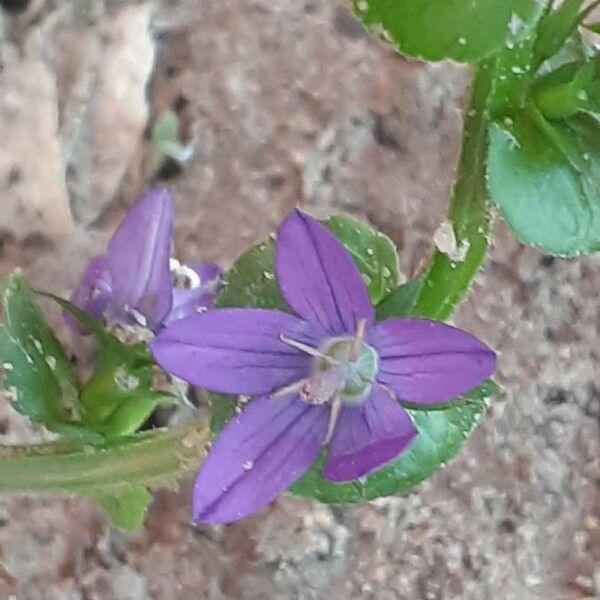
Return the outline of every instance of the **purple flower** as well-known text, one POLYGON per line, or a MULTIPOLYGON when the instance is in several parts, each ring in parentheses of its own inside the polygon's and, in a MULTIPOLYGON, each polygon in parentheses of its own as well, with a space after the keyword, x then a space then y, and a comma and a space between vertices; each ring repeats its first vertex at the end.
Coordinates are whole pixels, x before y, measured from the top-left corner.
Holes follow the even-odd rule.
POLYGON ((325 226, 297 210, 283 222, 277 237, 276 268, 280 290, 296 315, 274 310, 236 308, 215 310, 185 318, 162 331, 151 345, 155 358, 165 369, 194 384, 220 393, 258 396, 241 413, 231 420, 216 440, 195 482, 192 516, 196 522, 231 522, 253 513, 280 495, 312 465, 325 445, 329 452, 322 474, 335 483, 357 479, 384 466, 411 445, 418 432, 401 402, 429 405, 450 400, 478 385, 495 371, 495 354, 484 344, 469 334, 440 322, 408 318, 392 318, 375 324, 374 313, 363 279, 343 246, 325 226))
MULTIPOLYGON (((140 198, 123 220, 110 240, 106 256, 95 257, 90 260, 79 284, 70 301, 96 319, 104 315, 110 322, 135 323, 145 326, 155 331, 164 326, 204 308, 211 308, 220 281, 220 269, 217 265, 198 263, 183 266, 171 257, 173 222, 173 202, 169 192, 162 188, 154 188, 140 198)), ((76 325, 72 316, 65 315, 70 324, 76 325)))

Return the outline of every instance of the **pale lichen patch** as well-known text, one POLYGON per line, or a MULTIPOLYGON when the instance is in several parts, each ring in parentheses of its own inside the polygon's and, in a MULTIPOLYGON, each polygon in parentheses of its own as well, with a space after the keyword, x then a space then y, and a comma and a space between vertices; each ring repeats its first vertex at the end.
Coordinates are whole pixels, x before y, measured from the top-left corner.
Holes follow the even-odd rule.
POLYGON ((434 243, 438 250, 447 256, 453 261, 458 262, 464 261, 470 248, 470 244, 467 240, 463 240, 459 245, 451 222, 444 220, 439 226, 435 232, 433 238, 434 243))

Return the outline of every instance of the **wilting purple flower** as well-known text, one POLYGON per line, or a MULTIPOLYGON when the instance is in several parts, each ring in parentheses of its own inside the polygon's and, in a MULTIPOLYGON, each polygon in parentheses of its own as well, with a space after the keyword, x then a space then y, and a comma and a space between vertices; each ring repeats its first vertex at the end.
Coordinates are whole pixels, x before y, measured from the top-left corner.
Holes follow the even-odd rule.
POLYGON ((214 444, 195 482, 192 516, 196 522, 232 522, 258 510, 292 485, 315 461, 324 445, 328 446, 328 457, 322 473, 334 483, 357 479, 384 466, 405 450, 418 433, 401 401, 425 405, 444 402, 466 392, 487 378, 495 370, 495 354, 474 336, 440 322, 408 318, 392 318, 375 324, 374 311, 361 275, 342 245, 324 225, 297 210, 282 225, 277 236, 276 269, 280 290, 297 316, 275 310, 234 308, 215 310, 183 319, 162 331, 151 345, 155 358, 164 368, 190 382, 217 392, 259 396, 226 426, 214 444))
MULTIPOLYGON (((95 257, 90 260, 79 284, 70 301, 96 319, 103 315, 111 322, 138 323, 156 331, 161 327, 196 312, 200 309, 212 307, 220 276, 220 269, 217 265, 198 263, 183 266, 171 257, 174 203, 169 192, 162 188, 154 188, 140 198, 123 220, 110 240, 106 256, 95 257)), ((73 324, 73 318, 68 315, 69 322, 73 324)))

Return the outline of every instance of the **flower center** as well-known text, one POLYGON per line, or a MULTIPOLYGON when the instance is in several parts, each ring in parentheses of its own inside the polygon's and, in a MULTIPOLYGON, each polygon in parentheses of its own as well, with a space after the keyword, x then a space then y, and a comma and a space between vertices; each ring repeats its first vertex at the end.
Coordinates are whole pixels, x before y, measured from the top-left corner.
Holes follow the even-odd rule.
POLYGON ((357 403, 363 400, 371 390, 378 368, 378 356, 375 350, 364 342, 360 342, 356 351, 357 344, 355 338, 344 337, 329 339, 320 350, 324 357, 314 357, 314 373, 317 377, 331 371, 335 372, 340 381, 341 400, 348 403, 357 403), (334 360, 337 364, 330 362, 327 357, 334 360))
POLYGON ((347 336, 330 338, 318 349, 281 335, 281 341, 313 357, 313 366, 311 375, 274 392, 273 397, 283 397, 297 392, 305 402, 312 404, 323 404, 329 402, 333 404, 348 403, 360 403, 369 393, 374 383, 378 368, 378 356, 375 350, 364 342, 366 324, 364 320, 359 323, 354 337, 347 336))
POLYGON ((342 404, 358 404, 366 398, 373 386, 378 369, 378 356, 375 350, 364 342, 367 321, 360 320, 354 337, 349 336, 330 338, 318 349, 280 334, 280 341, 313 357, 313 370, 310 376, 295 382, 271 394, 271 398, 280 398, 297 393, 304 402, 317 405, 331 403, 331 408, 326 435, 323 444, 327 445, 331 439, 339 416, 342 404))

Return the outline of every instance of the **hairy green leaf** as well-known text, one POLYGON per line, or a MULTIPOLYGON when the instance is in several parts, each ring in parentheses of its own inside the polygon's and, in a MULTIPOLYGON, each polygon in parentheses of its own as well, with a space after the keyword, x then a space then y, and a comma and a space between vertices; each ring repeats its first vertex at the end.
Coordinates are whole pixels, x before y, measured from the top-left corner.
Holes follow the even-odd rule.
POLYGON ((600 250, 600 127, 590 117, 580 116, 563 121, 550 123, 531 108, 528 112, 522 111, 517 114, 511 127, 495 124, 491 126, 488 171, 489 188, 492 199, 501 210, 505 219, 521 240, 556 255, 571 256, 600 250))
POLYGON ((529 38, 511 47, 505 47, 495 56, 493 78, 488 103, 488 108, 493 116, 501 116, 512 115, 515 111, 524 107, 530 95, 530 87, 534 77, 533 50, 534 38, 529 38))
POLYGON ((13 408, 33 422, 41 424, 51 430, 76 437, 87 437, 78 425, 80 418, 79 391, 78 384, 70 363, 60 343, 53 333, 34 301, 32 294, 23 277, 18 273, 8 277, 0 287, 0 300, 3 313, 0 328, 0 365, 2 369, 4 388, 10 393, 13 408))
POLYGON ((372 32, 378 33, 386 40, 393 43, 400 52, 410 56, 431 60, 453 59, 463 62, 479 62, 506 44, 511 45, 523 40, 530 35, 537 21, 544 12, 548 0, 353 0, 354 13, 372 32))
POLYGON ((324 223, 336 236, 342 243, 360 269, 367 283, 372 302, 377 303, 397 286, 400 275, 397 253, 394 245, 390 238, 379 232, 375 231, 359 221, 345 217, 333 216, 324 223))
POLYGON ((396 316, 413 316, 416 304, 423 285, 425 280, 425 275, 419 275, 396 289, 385 297, 380 303, 376 305, 376 316, 377 320, 382 320, 396 316))

